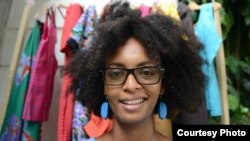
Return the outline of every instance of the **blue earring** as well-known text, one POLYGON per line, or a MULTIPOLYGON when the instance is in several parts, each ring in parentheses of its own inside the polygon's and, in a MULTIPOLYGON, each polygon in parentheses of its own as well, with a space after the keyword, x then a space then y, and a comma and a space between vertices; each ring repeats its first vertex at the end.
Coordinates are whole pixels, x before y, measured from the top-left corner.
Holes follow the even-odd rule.
POLYGON ((159 118, 162 119, 166 119, 167 115, 167 107, 165 103, 161 101, 160 101, 158 106, 158 110, 159 118))
POLYGON ((101 108, 101 116, 103 119, 107 119, 108 117, 109 106, 107 101, 106 101, 102 103, 101 108))

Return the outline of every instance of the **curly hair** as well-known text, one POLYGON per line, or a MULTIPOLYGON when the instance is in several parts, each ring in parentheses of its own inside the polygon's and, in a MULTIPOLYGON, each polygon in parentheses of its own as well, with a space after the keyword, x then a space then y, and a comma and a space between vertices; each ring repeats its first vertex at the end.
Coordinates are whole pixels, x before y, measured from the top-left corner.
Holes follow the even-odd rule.
POLYGON ((135 10, 130 9, 128 5, 120 5, 115 8, 105 17, 105 21, 99 23, 96 27, 90 47, 83 48, 75 54, 68 66, 66 68, 66 73, 71 78, 72 82, 69 88, 71 92, 75 93, 76 99, 82 102, 82 104, 88 108, 89 112, 94 111, 95 114, 100 116, 100 110, 101 104, 105 101, 104 88, 104 84, 101 73, 98 71, 105 67, 105 60, 110 55, 119 47, 125 44, 126 41, 130 38, 135 38, 143 45, 147 53, 151 59, 156 60, 166 69, 162 82, 165 89, 165 93, 162 97, 163 101, 168 105, 170 113, 175 106, 179 109, 189 111, 195 111, 199 103, 204 85, 205 78, 201 70, 201 66, 203 62, 202 58, 199 55, 199 49, 201 48, 201 44, 196 39, 192 38, 188 32, 182 28, 180 22, 170 17, 159 14, 154 14, 141 18, 141 14, 139 10, 133 9, 135 10))

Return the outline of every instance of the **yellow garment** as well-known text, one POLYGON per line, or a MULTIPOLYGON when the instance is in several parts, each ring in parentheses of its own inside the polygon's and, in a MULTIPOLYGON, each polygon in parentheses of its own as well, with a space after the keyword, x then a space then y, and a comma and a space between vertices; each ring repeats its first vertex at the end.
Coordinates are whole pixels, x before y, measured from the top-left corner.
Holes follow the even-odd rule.
POLYGON ((158 8, 156 9, 158 9, 165 15, 171 16, 172 17, 179 21, 180 21, 180 18, 177 10, 177 6, 176 4, 172 2, 173 3, 168 2, 165 0, 165 1, 158 3, 157 6, 158 8))
MULTIPOLYGON (((152 11, 150 12, 155 13, 161 13, 165 15, 169 16, 177 20, 178 21, 180 21, 180 18, 177 10, 177 6, 176 4, 172 2, 169 2, 166 0, 164 1, 163 1, 157 4, 154 4, 152 7, 152 11)), ((184 34, 181 38, 186 41, 188 41, 189 40, 187 36, 185 35, 184 34)), ((176 24, 179 24, 181 26, 179 22, 176 24)))

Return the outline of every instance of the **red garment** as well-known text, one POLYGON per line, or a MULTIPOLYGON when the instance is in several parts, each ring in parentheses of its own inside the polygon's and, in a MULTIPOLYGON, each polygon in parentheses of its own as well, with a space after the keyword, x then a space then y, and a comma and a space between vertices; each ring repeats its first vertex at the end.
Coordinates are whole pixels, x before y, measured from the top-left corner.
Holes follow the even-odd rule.
POLYGON ((49 110, 52 98, 54 79, 55 74, 57 67, 57 61, 56 59, 54 50, 56 41, 56 30, 54 12, 52 9, 49 9, 47 13, 43 31, 42 35, 35 61, 31 72, 31 76, 27 94, 24 108, 23 117, 25 120, 34 121, 40 121, 40 122, 48 120, 49 110))
POLYGON ((71 141, 72 129, 73 114, 74 102, 74 94, 72 93, 66 94, 66 92, 68 85, 70 81, 69 77, 65 76, 64 76, 63 80, 62 91, 60 98, 59 108, 58 119, 57 139, 59 141, 71 141))
POLYGON ((62 34, 61 43, 61 47, 60 51, 64 53, 69 53, 70 49, 67 44, 68 39, 69 39, 73 28, 77 22, 83 12, 83 7, 81 5, 77 4, 73 4, 67 8, 66 13, 63 29, 62 34))
MULTIPOLYGON (((62 88, 61 93, 59 107, 58 120, 57 139, 59 141, 71 141, 72 129, 73 112, 74 104, 74 94, 72 93, 67 94, 66 91, 71 80, 67 77, 69 76, 64 76, 62 84, 62 88)), ((77 22, 81 15, 83 11, 83 7, 81 5, 77 4, 72 4, 72 5, 68 7, 66 12, 63 30, 62 34, 61 47, 61 52, 65 52, 65 65, 68 64, 69 60, 70 60, 71 56, 69 56, 70 49, 67 44, 67 40, 69 39, 71 32, 74 26, 77 22)))
POLYGON ((91 113, 90 121, 84 126, 84 128, 89 137, 98 137, 111 130, 112 130, 113 126, 113 120, 111 119, 103 119, 97 116, 93 113, 91 113))

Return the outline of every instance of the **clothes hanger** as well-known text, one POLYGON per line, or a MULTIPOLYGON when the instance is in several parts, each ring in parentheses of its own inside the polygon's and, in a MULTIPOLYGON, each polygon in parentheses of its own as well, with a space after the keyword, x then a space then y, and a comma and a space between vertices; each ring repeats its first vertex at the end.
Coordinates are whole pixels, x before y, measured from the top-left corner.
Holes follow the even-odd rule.
POLYGON ((64 9, 68 8, 68 6, 64 4, 60 3, 55 7, 58 8, 64 8, 64 9))
MULTIPOLYGON (((62 9, 66 9, 70 6, 64 5, 66 4, 59 3, 56 7, 58 10, 61 16, 65 19, 65 17, 62 11, 60 10, 62 9)), ((70 3, 70 5, 71 5, 71 4, 70 3)))
POLYGON ((50 7, 49 8, 48 4, 45 4, 45 5, 42 10, 36 13, 35 15, 35 19, 38 21, 40 21, 40 19, 44 14, 45 16, 47 12, 50 7))
MULTIPOLYGON (((191 0, 187 0, 189 1, 188 7, 192 10, 195 11, 196 10, 200 10, 201 6, 199 5, 195 2, 191 0)), ((214 11, 216 11, 220 9, 221 8, 221 4, 217 2, 214 1, 216 0, 213 0, 212 3, 214 6, 214 11)))
POLYGON ((221 4, 217 2, 216 2, 213 0, 214 2, 213 3, 214 7, 214 11, 216 11, 220 9, 221 8, 221 4))
POLYGON ((195 11, 196 10, 200 10, 201 6, 196 3, 196 2, 189 0, 188 0, 189 2, 188 6, 191 10, 195 11))

